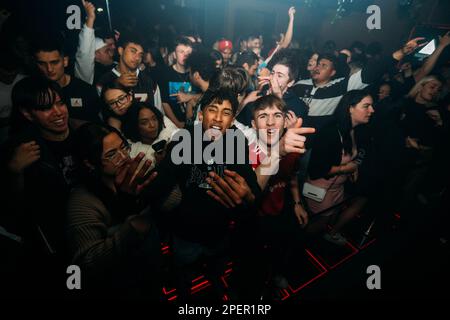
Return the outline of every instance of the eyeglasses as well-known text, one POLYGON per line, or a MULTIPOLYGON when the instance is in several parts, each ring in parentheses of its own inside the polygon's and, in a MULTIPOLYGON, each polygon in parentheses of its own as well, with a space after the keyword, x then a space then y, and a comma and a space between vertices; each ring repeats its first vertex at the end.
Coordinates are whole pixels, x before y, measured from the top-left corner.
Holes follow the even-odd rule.
POLYGON ((119 108, 127 102, 128 102, 130 98, 130 94, 128 93, 125 94, 120 96, 116 99, 109 102, 108 101, 108 105, 113 109, 115 109, 119 108))
POLYGON ((104 157, 104 159, 110 162, 115 166, 119 166, 121 164, 125 161, 129 159, 130 155, 131 147, 128 143, 124 143, 120 148, 120 149, 113 150, 107 153, 104 157))

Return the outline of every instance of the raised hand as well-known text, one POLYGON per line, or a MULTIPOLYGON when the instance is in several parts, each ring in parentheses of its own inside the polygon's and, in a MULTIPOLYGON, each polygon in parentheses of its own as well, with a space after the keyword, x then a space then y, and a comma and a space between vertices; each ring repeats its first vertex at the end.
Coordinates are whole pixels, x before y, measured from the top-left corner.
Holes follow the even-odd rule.
POLYGON ((403 46, 402 51, 404 55, 408 55, 415 51, 418 48, 426 45, 427 43, 427 42, 419 44, 418 42, 426 39, 423 37, 418 37, 411 40, 410 40, 403 46))
POLYGON ((176 97, 177 101, 177 103, 186 103, 193 99, 194 97, 194 95, 186 93, 180 91, 180 92, 169 95, 172 97, 176 97))
POLYGON ((290 7, 288 11, 289 18, 292 19, 294 18, 296 12, 295 7, 290 7))
POLYGON ((141 152, 133 159, 128 159, 127 164, 121 167, 118 171, 115 178, 115 185, 117 189, 125 193, 135 195, 139 195, 146 186, 147 186, 156 178, 157 172, 153 172, 150 176, 145 176, 152 163, 150 160, 146 160, 139 170, 138 167, 145 155, 141 152))
POLYGON ((256 90, 251 92, 243 99, 242 104, 244 106, 248 104, 249 103, 256 101, 260 96, 260 92, 256 90))
POLYGON ((288 129, 291 128, 295 128, 298 118, 292 110, 289 110, 286 115, 286 121, 285 119, 286 126, 288 129))
POLYGON ((270 83, 271 76, 270 75, 270 70, 268 75, 262 75, 258 76, 258 88, 262 88, 265 84, 266 85, 270 83))
POLYGON ((207 178, 207 182, 213 187, 214 192, 209 190, 208 189, 207 194, 227 208, 233 208, 243 203, 251 204, 254 202, 255 198, 250 188, 242 176, 235 172, 228 170, 224 170, 224 177, 222 178, 213 172, 209 172, 209 178, 207 178))
POLYGON ((310 134, 315 132, 314 128, 302 128, 302 122, 303 122, 302 118, 298 118, 293 128, 289 128, 283 136, 280 141, 280 155, 283 156, 287 154, 292 152, 296 153, 300 153, 302 154, 306 152, 305 145, 306 138, 303 134, 310 134))
POLYGON ((348 63, 350 63, 352 58, 352 54, 350 50, 346 49, 342 49, 340 52, 340 53, 345 55, 347 56, 346 61, 348 63))
POLYGON ((128 73, 122 73, 120 77, 117 80, 120 84, 126 87, 132 87, 136 86, 138 82, 138 78, 134 72, 130 72, 128 73))
POLYGON ((267 68, 265 67, 260 70, 258 80, 259 78, 260 77, 266 77, 270 76, 270 70, 267 68))
POLYGON ((270 77, 270 93, 276 96, 281 99, 282 99, 284 93, 283 91, 287 88, 282 88, 277 77, 277 76, 274 75, 270 77))
POLYGON ((32 164, 37 161, 40 157, 40 146, 34 141, 30 141, 32 142, 23 143, 16 148, 11 159, 8 164, 9 170, 14 173, 22 173, 24 169, 25 169, 32 164))
POLYGON ((118 30, 115 29, 114 32, 114 38, 116 42, 118 42, 121 34, 118 30))
POLYGON ((445 47, 449 45, 450 43, 450 31, 449 31, 443 36, 439 36, 439 45, 443 47, 445 47))
POLYGON ((82 0, 82 3, 86 13, 86 23, 87 27, 92 28, 93 28, 94 23, 96 16, 95 12, 96 8, 95 7, 92 3, 88 1, 82 0))

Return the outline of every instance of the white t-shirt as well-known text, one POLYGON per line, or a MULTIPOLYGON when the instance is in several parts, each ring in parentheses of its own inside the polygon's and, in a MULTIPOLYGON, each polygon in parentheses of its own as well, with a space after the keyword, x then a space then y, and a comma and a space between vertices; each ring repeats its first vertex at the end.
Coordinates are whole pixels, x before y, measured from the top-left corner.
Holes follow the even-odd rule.
POLYGON ((138 171, 143 164, 143 161, 151 159, 152 163, 149 170, 153 169, 155 165, 155 158, 154 154, 155 152, 152 146, 161 141, 165 140, 169 143, 173 135, 179 130, 173 122, 168 118, 164 115, 164 123, 165 127, 160 133, 156 140, 151 145, 145 144, 141 142, 137 142, 131 143, 131 147, 130 156, 132 158, 136 157, 142 151, 145 155, 141 163, 138 168, 138 171))

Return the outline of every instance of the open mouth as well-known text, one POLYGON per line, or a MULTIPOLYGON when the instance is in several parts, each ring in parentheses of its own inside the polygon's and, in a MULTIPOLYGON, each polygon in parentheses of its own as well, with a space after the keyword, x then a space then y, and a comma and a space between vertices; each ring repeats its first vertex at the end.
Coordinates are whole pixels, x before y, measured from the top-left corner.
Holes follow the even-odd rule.
POLYGON ((214 133, 216 131, 220 132, 222 131, 222 127, 214 125, 210 127, 210 131, 211 129, 214 133))
POLYGON ((207 131, 208 135, 214 140, 219 138, 222 134, 222 127, 214 125, 212 127, 211 125, 207 131))
POLYGON ((270 137, 277 136, 278 134, 278 130, 276 129, 267 129, 267 136, 270 137))
POLYGON ((64 118, 60 118, 62 119, 58 119, 52 122, 55 126, 60 127, 61 127, 65 126, 65 122, 66 123, 64 118))

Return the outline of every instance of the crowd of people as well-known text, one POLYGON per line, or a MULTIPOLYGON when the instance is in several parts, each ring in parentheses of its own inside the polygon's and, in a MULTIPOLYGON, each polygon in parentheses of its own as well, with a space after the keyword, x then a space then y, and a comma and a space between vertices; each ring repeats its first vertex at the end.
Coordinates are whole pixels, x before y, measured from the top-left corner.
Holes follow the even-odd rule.
POLYGON ((12 292, 39 294, 45 287, 54 296, 73 294, 66 288, 67 266, 78 265, 82 273, 82 295, 90 297, 106 296, 141 297, 161 300, 163 284, 174 283, 179 300, 190 300, 192 277, 201 269, 211 283, 212 299, 220 300, 226 293, 231 299, 259 299, 265 287, 288 288, 291 259, 305 247, 305 241, 321 237, 339 247, 348 243, 344 232, 359 214, 372 214, 381 230, 387 230, 393 213, 407 214, 417 202, 442 198, 448 188, 450 87, 450 61, 437 62, 450 43, 450 33, 441 36, 435 51, 421 63, 409 58, 423 45, 421 37, 410 40, 393 52, 383 52, 381 44, 356 42, 349 48, 338 49, 332 40, 320 48, 307 47, 293 40, 295 8, 289 8, 287 30, 263 58, 264 39, 259 35, 242 36, 235 42, 221 37, 209 49, 197 34, 179 34, 170 46, 138 29, 97 36, 95 28, 96 10, 92 3, 82 0, 86 20, 80 32, 76 55, 68 55, 62 34, 49 32, 44 36, 26 40, 28 50, 16 55, 13 39, 5 43, 0 60, 2 211, 0 219, 1 240, 12 259, 5 265, 12 292), (171 245, 170 272, 166 272, 160 251, 162 242, 171 245), (220 280, 229 261, 233 261, 233 271, 229 288, 220 280), (33 265, 32 275, 26 268, 33 265))

